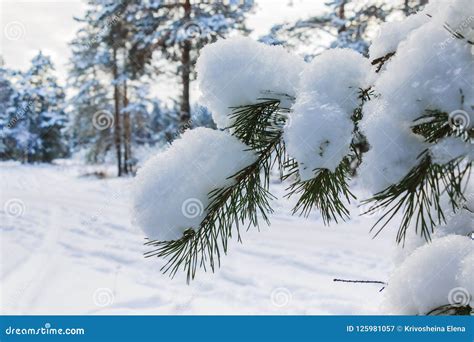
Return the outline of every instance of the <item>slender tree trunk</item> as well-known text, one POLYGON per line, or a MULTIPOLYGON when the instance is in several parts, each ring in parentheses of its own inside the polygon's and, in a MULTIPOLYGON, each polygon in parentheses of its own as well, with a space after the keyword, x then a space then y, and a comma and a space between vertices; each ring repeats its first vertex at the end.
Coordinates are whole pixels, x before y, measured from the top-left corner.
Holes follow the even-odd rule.
MULTIPOLYGON (((190 119, 190 75, 191 69, 190 52, 192 47, 190 38, 183 41, 182 48, 182 54, 181 58, 182 68, 182 95, 180 113, 180 122, 181 126, 187 126, 190 119)), ((191 13, 191 7, 190 0, 186 0, 184 4, 184 16, 185 22, 189 22, 191 13)))
MULTIPOLYGON (((116 151, 118 174, 119 178, 122 174, 123 168, 122 164, 121 141, 121 131, 120 108, 120 101, 119 97, 120 97, 118 84, 114 83, 114 109, 115 113, 114 118, 114 140, 116 151)), ((118 77, 117 54, 117 50, 114 46, 113 51, 113 72, 114 82, 118 77)))
MULTIPOLYGON (((130 113, 128 110, 124 112, 124 152, 124 170, 126 174, 133 172, 132 168, 131 159, 131 130, 130 113)), ((123 88, 123 108, 126 108, 129 104, 127 92, 127 83, 124 79, 123 88)))
MULTIPOLYGON (((345 19, 345 5, 347 1, 345 0, 340 4, 338 14, 339 19, 345 19)), ((346 31, 346 26, 344 25, 339 28, 338 33, 340 33, 346 31)))

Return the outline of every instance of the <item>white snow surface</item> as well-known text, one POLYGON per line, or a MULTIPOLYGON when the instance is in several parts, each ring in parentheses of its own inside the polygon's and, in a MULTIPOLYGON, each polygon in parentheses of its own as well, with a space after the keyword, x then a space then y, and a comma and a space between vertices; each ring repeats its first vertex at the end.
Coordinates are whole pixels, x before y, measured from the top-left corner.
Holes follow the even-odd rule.
MULTIPOLYGON (((214 274, 201 271, 190 285, 186 285, 185 276, 179 273, 174 279, 160 273, 161 261, 155 258, 145 259, 142 254, 150 249, 143 245, 145 234, 132 222, 128 208, 132 199, 131 186, 133 179, 114 179, 115 167, 110 168, 63 164, 30 166, 3 162, 0 166, 0 305, 2 314, 254 314, 376 314, 383 295, 378 285, 334 283, 333 278, 387 280, 391 265, 391 250, 395 248, 394 231, 388 230, 374 240, 368 232, 376 217, 359 217, 360 209, 352 207, 352 222, 325 227, 317 214, 305 219, 289 216, 291 203, 283 199, 273 203, 276 213, 271 216, 272 227, 260 226, 260 233, 255 228, 242 232, 243 244, 231 241, 228 255, 222 258, 222 266, 214 274), (101 170, 112 176, 104 179, 79 176, 101 170)), ((284 186, 273 183, 275 192, 281 199, 284 186)))
MULTIPOLYGON (((388 53, 397 51, 399 43, 403 41, 414 31, 423 25, 427 23, 433 18, 444 17, 447 23, 458 30, 464 30, 470 25, 472 21, 469 17, 468 10, 472 10, 472 2, 469 0, 430 0, 423 10, 400 21, 388 22, 382 23, 379 28, 377 35, 373 40, 369 50, 370 59, 372 60, 383 56, 388 53)), ((466 36, 470 36, 466 32, 462 32, 466 36)))
POLYGON ((201 222, 207 214, 206 208, 210 202, 208 194, 213 190, 228 187, 235 182, 231 177, 237 172, 254 162, 256 158, 255 154, 244 144, 236 138, 225 132, 202 127, 185 131, 180 138, 175 140, 170 147, 151 158, 138 170, 134 190, 134 201, 133 206, 134 220, 149 238, 165 241, 178 239, 182 236, 184 231, 190 228, 197 230, 201 222))
MULTIPOLYGON (((465 295, 467 292, 470 296, 470 300, 469 303, 472 308, 474 304, 474 251, 471 251, 466 257, 462 259, 460 267, 461 267, 456 279, 459 284, 461 289, 465 289, 464 293, 460 295, 466 296, 465 295)), ((456 302, 462 302, 465 298, 460 297, 456 302)))
POLYGON ((400 42, 406 39, 410 32, 429 21, 429 17, 424 12, 414 14, 401 21, 387 22, 381 24, 376 37, 370 46, 369 51, 370 59, 373 60, 384 56, 389 53, 395 52, 400 42))
POLYGON ((212 44, 207 45, 200 51, 200 55, 196 65, 198 85, 202 95, 201 102, 211 110, 215 122, 219 128, 227 128, 231 123, 229 116, 232 112, 231 107, 246 105, 256 103, 259 98, 268 97, 286 99, 283 94, 294 96, 299 80, 299 75, 305 64, 302 58, 287 52, 282 46, 270 46, 245 37, 235 37, 219 40, 212 44))
POLYGON ((474 243, 470 237, 455 235, 450 235, 437 239, 416 249, 393 273, 389 279, 382 307, 383 311, 389 314, 399 314, 404 315, 425 314, 439 306, 450 304, 456 290, 467 286, 472 289, 471 285, 466 285, 467 278, 472 278, 472 264, 468 265, 469 259, 464 259, 473 251, 474 243))
POLYGON ((359 93, 359 89, 364 89, 371 85, 368 82, 368 76, 371 71, 371 65, 368 59, 354 50, 348 49, 332 49, 323 52, 315 58, 311 63, 306 66, 302 74, 297 91, 297 98, 301 95, 311 94, 322 104, 337 105, 344 111, 346 119, 350 119, 355 108, 360 105, 359 93))

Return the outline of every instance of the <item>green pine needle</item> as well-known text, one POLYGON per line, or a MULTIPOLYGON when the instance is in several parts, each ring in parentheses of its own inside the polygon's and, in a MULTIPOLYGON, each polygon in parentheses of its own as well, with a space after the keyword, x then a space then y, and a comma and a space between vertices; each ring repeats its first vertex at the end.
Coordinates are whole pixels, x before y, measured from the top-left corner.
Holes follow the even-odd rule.
MULTIPOLYGON (((350 198, 355 199, 355 196, 350 192, 348 183, 351 171, 349 158, 346 157, 339 165, 334 172, 327 169, 321 169, 315 170, 315 176, 311 179, 307 181, 296 180, 287 190, 289 191, 286 197, 290 197, 296 194, 300 196, 297 203, 293 209, 293 214, 298 213, 307 217, 314 207, 318 208, 325 224, 329 224, 333 219, 337 224, 339 218, 344 221, 349 218, 349 211, 345 205, 344 200, 350 203, 350 198)), ((294 164, 290 166, 290 173, 297 169, 297 165, 294 164)))

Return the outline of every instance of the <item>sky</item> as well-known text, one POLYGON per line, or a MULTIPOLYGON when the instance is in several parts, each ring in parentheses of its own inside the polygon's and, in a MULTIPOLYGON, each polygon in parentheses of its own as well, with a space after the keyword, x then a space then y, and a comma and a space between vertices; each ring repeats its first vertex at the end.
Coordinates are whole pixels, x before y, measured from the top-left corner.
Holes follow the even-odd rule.
MULTIPOLYGON (((61 82, 65 80, 68 59, 70 55, 68 43, 73 37, 80 25, 73 20, 73 16, 81 16, 84 12, 86 5, 84 0, 0 0, 0 24, 1 30, 0 53, 3 57, 6 65, 11 68, 23 70, 27 68, 30 61, 39 49, 51 57, 56 66, 57 75, 61 82)), ((319 12, 324 5, 324 1, 298 0, 257 0, 257 10, 248 18, 248 25, 255 31, 251 34, 256 37, 266 34, 272 25, 284 21, 297 19, 306 15, 319 12)))

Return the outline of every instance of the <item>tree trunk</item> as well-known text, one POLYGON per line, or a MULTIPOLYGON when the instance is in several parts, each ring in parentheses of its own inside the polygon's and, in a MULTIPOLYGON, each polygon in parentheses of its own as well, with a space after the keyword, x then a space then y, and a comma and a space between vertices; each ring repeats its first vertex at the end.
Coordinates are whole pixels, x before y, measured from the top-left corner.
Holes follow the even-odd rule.
MULTIPOLYGON (((345 20, 345 5, 347 1, 345 0, 340 4, 338 14, 339 19, 345 20)), ((344 32, 346 30, 346 26, 344 25, 343 25, 339 28, 338 33, 344 32)))
MULTIPOLYGON (((119 97, 120 97, 118 84, 114 83, 114 113, 115 111, 114 120, 114 142, 116 150, 117 163, 118 171, 118 177, 122 176, 123 167, 122 164, 121 141, 121 131, 120 108, 120 101, 119 97)), ((114 82, 118 77, 117 54, 117 50, 114 46, 113 51, 113 74, 114 82)))
MULTIPOLYGON (((191 68, 190 53, 192 46, 189 37, 182 42, 182 54, 181 58, 182 68, 182 93, 180 113, 180 123, 182 127, 186 127, 189 123, 190 117, 190 76, 191 68)), ((189 22, 191 13, 191 7, 190 0, 186 0, 184 4, 184 20, 186 23, 189 22)))
MULTIPOLYGON (((124 115, 124 123, 123 121, 124 127, 124 168, 125 174, 131 173, 133 172, 132 168, 131 157, 131 133, 130 112, 125 110, 124 115)), ((123 108, 127 107, 129 103, 127 93, 127 83, 124 79, 123 88, 123 108)))

